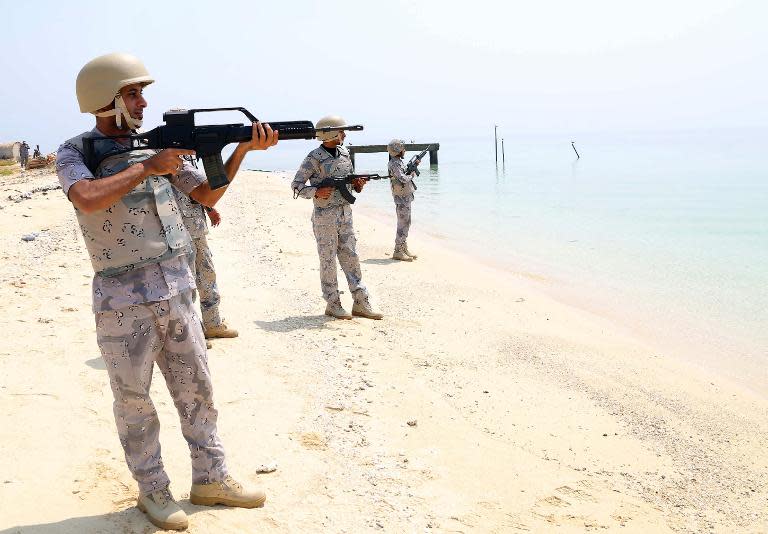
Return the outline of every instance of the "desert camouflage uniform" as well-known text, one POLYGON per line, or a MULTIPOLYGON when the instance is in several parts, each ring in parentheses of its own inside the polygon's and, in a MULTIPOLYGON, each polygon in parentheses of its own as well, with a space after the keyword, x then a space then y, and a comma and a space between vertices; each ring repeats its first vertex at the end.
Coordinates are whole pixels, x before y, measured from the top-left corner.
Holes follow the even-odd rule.
MULTIPOLYGON (((158 438, 159 420, 148 393, 153 365, 157 360, 182 421, 182 431, 191 451, 194 484, 222 480, 227 474, 223 450, 216 431, 217 412, 213 405, 211 383, 201 325, 191 306, 191 294, 195 286, 194 275, 187 255, 183 254, 156 263, 152 263, 109 277, 94 275, 92 289, 98 343, 106 364, 114 396, 114 411, 118 432, 129 468, 144 495, 167 484, 168 478, 163 468, 158 438)), ((74 147, 65 143, 57 152, 57 173, 64 192, 68 196, 70 187, 81 179, 95 179, 84 163, 83 155, 74 147)), ((204 175, 186 163, 179 174, 171 179, 173 185, 188 194, 205 180, 204 175)))
POLYGON ((21 168, 26 169, 28 162, 28 157, 29 147, 25 142, 20 145, 19 153, 20 163, 21 168))
POLYGON ((217 412, 212 401, 211 378, 208 366, 204 337, 199 320, 192 307, 190 290, 165 300, 129 306, 119 310, 100 312, 96 314, 97 341, 106 364, 115 401, 113 407, 118 433, 127 463, 143 494, 164 488, 170 482, 164 470, 160 452, 158 416, 149 394, 154 362, 160 369, 180 417, 182 433, 190 449, 194 484, 203 484, 223 479, 226 474, 224 449, 216 433, 217 412))
POLYGON ((415 188, 412 180, 412 176, 404 173, 406 166, 401 157, 394 157, 389 161, 388 170, 392 193, 395 204, 397 219, 397 225, 395 245, 398 247, 405 244, 407 239, 411 222, 411 204, 414 198, 414 192, 415 188))
POLYGON ((338 157, 333 156, 322 146, 309 153, 297 172, 291 186, 301 198, 313 199, 314 205, 312 220, 320 262, 320 275, 323 298, 328 302, 339 302, 336 262, 337 257, 346 277, 350 290, 356 298, 367 297, 368 293, 363 283, 360 265, 356 250, 356 240, 354 232, 351 206, 336 189, 328 199, 315 198, 316 185, 327 178, 345 176, 353 172, 352 163, 347 148, 342 146, 337 147, 338 157))
POLYGON ((208 245, 206 235, 208 231, 207 219, 202 205, 191 199, 186 195, 177 190, 176 195, 185 225, 192 239, 195 251, 195 256, 193 269, 198 293, 199 293, 202 318, 204 330, 221 325, 222 321, 219 312, 220 296, 216 281, 216 275, 211 251, 208 245))

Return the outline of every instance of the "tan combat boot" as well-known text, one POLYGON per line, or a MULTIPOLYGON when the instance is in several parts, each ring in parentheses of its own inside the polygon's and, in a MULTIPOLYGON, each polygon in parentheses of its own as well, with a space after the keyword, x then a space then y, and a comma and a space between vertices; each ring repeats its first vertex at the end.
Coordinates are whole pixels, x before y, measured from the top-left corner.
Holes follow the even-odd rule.
POLYGON ((212 326, 205 329, 204 332, 206 338, 233 338, 238 337, 239 334, 237 330, 229 328, 226 323, 222 323, 216 326, 212 326))
POLYGON ((168 488, 165 488, 146 495, 140 495, 137 502, 137 507, 148 516, 147 517, 152 524, 162 529, 169 530, 185 530, 188 526, 188 520, 186 514, 175 501, 168 488))
POLYGON ((396 245, 391 259, 402 261, 414 261, 410 256, 406 254, 404 246, 400 245, 398 246, 396 245))
POLYGON ((195 505, 212 506, 218 504, 236 507, 251 508, 263 506, 266 500, 266 496, 263 491, 252 489, 244 489, 242 485, 233 479, 231 476, 227 475, 222 481, 208 484, 193 484, 190 493, 190 502, 195 505))
MULTIPOLYGON (((354 302, 352 310, 352 315, 372 319, 379 320, 383 318, 383 314, 378 311, 374 310, 367 295, 358 296, 357 293, 354 298, 354 302)), ((357 292, 362 294, 362 291, 357 292)))
POLYGON ((207 349, 211 349, 213 345, 212 344, 209 340, 206 339, 206 347, 207 349))
POLYGON ((403 252, 404 250, 405 254, 409 256, 413 259, 417 259, 418 256, 414 253, 409 250, 407 242, 406 242, 403 247, 403 252))
POLYGON ((325 315, 331 316, 340 319, 352 319, 352 315, 350 314, 344 309, 339 301, 331 301, 326 305, 325 315))

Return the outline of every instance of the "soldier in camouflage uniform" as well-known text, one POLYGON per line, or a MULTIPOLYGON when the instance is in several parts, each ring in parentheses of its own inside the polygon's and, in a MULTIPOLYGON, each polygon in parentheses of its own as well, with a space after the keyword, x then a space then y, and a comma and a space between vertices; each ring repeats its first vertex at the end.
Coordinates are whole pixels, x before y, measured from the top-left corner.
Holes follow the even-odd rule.
POLYGON ((210 249, 207 242, 208 225, 206 219, 206 213, 216 218, 218 214, 215 209, 206 207, 176 189, 176 201, 180 208, 184 224, 192 239, 195 255, 193 267, 197 289, 200 299, 201 314, 205 338, 233 338, 238 336, 237 330, 228 327, 226 323, 221 319, 219 312, 220 295, 217 287, 215 270, 210 249))
POLYGON ((413 174, 405 175, 406 166, 404 162, 405 147, 403 140, 393 139, 387 146, 390 159, 388 166, 388 173, 390 177, 390 183, 396 210, 397 226, 393 259, 403 261, 411 261, 418 257, 408 250, 407 239, 411 222, 411 204, 414 198, 415 185, 413 181, 413 174))
MULTIPOLYGON (((140 127, 146 102, 142 95, 143 87, 154 81, 138 58, 125 54, 108 54, 92 60, 81 69, 76 83, 80 111, 96 115, 96 128, 65 142, 58 150, 56 168, 64 192, 73 204, 95 272, 92 285, 97 341, 106 365, 114 397, 113 407, 119 437, 129 469, 140 487, 137 505, 154 525, 166 529, 185 529, 189 521, 168 490, 169 481, 160 454, 158 416, 148 393, 155 361, 160 368, 181 419, 181 428, 191 453, 192 472, 191 503, 206 505, 221 504, 246 507, 262 506, 266 497, 261 491, 244 488, 227 473, 224 451, 216 431, 217 411, 213 404, 211 380, 201 325, 191 306, 191 295, 196 285, 190 264, 191 244, 172 192, 174 186, 203 204, 214 206, 226 189, 211 190, 202 174, 181 160, 190 150, 137 151, 125 152, 125 145, 104 136, 129 134, 140 127), (91 169, 85 163, 84 138, 93 138, 97 164, 91 169)), ((254 124, 252 141, 239 144, 225 166, 231 181, 247 151, 267 148, 277 142, 277 134, 259 124, 254 124)))
POLYGON ((19 152, 20 163, 21 169, 26 169, 27 165, 28 165, 29 149, 30 148, 26 141, 22 141, 19 152))
MULTIPOLYGON (((320 262, 320 273, 322 294, 327 303, 325 314, 340 319, 351 319, 353 315, 379 320, 384 316, 372 307, 367 289, 363 283, 353 226, 351 205, 334 187, 317 187, 325 178, 346 176, 354 171, 347 147, 342 146, 346 132, 319 132, 318 139, 322 141, 321 146, 310 152, 301 165, 291 185, 295 196, 313 200, 314 206, 312 221, 320 262), (338 289, 336 262, 337 258, 344 272, 354 300, 351 315, 342 307, 338 289)), ((341 117, 329 116, 318 120, 317 128, 347 125, 341 117)), ((351 185, 358 193, 363 189, 364 180, 358 179, 351 185)))

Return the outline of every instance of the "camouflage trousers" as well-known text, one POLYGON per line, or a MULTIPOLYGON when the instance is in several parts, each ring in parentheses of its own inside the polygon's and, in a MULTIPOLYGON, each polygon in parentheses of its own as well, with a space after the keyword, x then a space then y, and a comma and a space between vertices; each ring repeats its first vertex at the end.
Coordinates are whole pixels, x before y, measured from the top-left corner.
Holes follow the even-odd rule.
POLYGON ((198 317, 192 309, 190 290, 168 300, 129 306, 119 310, 96 313, 97 341, 106 365, 114 398, 113 408, 119 437, 128 466, 143 495, 166 486, 169 482, 161 457, 158 416, 149 394, 155 361, 162 373, 180 418, 182 433, 190 448, 193 483, 206 483, 222 480, 227 474, 224 449, 217 435, 217 411, 213 405, 211 379, 207 361, 205 341, 198 317))
POLYGON ((216 281, 216 275, 212 258, 212 254, 208 245, 205 235, 193 239, 195 250, 194 272, 197 289, 200 299, 201 314, 203 325, 205 329, 218 326, 222 323, 219 311, 220 296, 216 281))
POLYGON ((320 263, 321 288, 323 297, 327 302, 339 301, 336 261, 337 257, 346 278, 351 292, 363 291, 363 295, 367 296, 367 289, 363 283, 359 259, 356 250, 356 240, 354 232, 351 206, 347 204, 342 206, 335 206, 324 208, 314 208, 312 217, 313 229, 316 240, 320 263))
POLYGON ((403 245, 406 243, 411 223, 411 200, 406 200, 396 199, 395 204, 397 220, 397 226, 395 244, 396 247, 403 245))

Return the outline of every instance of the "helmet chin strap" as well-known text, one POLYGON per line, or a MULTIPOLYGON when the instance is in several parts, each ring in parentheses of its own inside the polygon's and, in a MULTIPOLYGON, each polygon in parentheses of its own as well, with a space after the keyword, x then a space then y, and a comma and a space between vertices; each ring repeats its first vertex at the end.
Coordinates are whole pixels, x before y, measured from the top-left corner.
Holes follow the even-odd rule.
POLYGON ((136 130, 142 126, 143 121, 139 119, 135 119, 131 116, 126 107, 121 95, 118 94, 113 101, 115 105, 114 109, 98 113, 94 113, 95 116, 100 117, 104 117, 115 116, 116 120, 116 124, 118 128, 122 128, 122 119, 124 118, 129 129, 136 130))

